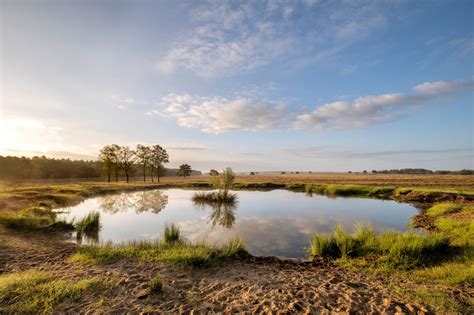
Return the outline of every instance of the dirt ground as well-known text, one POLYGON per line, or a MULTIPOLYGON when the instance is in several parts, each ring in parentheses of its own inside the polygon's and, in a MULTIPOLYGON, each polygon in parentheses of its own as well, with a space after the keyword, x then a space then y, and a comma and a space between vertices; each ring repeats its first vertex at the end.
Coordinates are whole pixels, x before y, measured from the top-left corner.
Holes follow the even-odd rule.
POLYGON ((275 258, 242 257, 213 268, 198 268, 174 266, 156 262, 132 260, 122 261, 109 265, 85 266, 67 262, 67 258, 75 252, 75 244, 62 242, 60 235, 14 234, 0 231, 0 239, 6 240, 10 247, 0 250, 0 269, 2 273, 7 272, 22 271, 32 268, 52 273, 59 278, 78 280, 93 277, 113 280, 117 284, 114 288, 99 295, 86 294, 79 302, 72 305, 63 304, 57 312, 97 312, 100 304, 100 312, 131 312, 208 313, 223 312, 266 313, 270 312, 297 313, 424 313, 430 311, 423 306, 410 304, 394 292, 384 280, 367 274, 348 272, 328 262, 283 261, 275 258), (164 286, 162 293, 150 293, 147 288, 148 281, 158 274, 163 280, 164 286))

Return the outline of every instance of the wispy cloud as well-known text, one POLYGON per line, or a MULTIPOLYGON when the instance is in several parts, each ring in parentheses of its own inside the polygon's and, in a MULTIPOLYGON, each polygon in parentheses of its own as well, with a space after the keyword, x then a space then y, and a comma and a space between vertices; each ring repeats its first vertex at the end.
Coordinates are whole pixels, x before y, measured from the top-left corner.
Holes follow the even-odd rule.
POLYGON ((248 2, 210 1, 191 10, 192 29, 181 34, 156 64, 157 69, 164 73, 171 73, 181 69, 188 70, 202 76, 210 76, 226 74, 233 74, 254 69, 278 61, 285 61, 297 63, 315 62, 338 53, 352 43, 364 39, 381 30, 387 22, 387 18, 380 7, 375 1, 341 10, 341 7, 335 4, 324 3, 324 15, 318 7, 317 1, 287 1, 269 0, 248 2))
POLYGON ((156 114, 165 117, 175 119, 180 126, 188 128, 199 128, 202 132, 218 134, 236 130, 252 131, 284 129, 311 129, 315 130, 334 129, 346 129, 394 121, 425 106, 462 93, 474 89, 474 77, 468 80, 447 82, 442 81, 421 83, 413 87, 411 93, 391 93, 387 94, 357 97, 352 101, 339 101, 316 106, 313 110, 305 113, 298 110, 291 110, 284 102, 263 100, 240 97, 231 98, 194 96, 189 94, 169 94, 161 99, 159 108, 148 112, 148 116, 156 114))
POLYGON ((295 147, 282 150, 283 153, 294 155, 306 158, 323 158, 356 159, 379 158, 391 156, 425 156, 455 154, 466 153, 470 153, 470 157, 474 155, 472 147, 450 148, 431 148, 409 149, 377 150, 379 151, 347 150, 334 150, 334 148, 321 146, 316 146, 312 147, 295 147))
POLYGON ((168 150, 181 151, 202 151, 206 150, 206 147, 202 146, 182 146, 184 145, 179 146, 173 145, 169 145, 171 146, 166 146, 167 151, 168 150))

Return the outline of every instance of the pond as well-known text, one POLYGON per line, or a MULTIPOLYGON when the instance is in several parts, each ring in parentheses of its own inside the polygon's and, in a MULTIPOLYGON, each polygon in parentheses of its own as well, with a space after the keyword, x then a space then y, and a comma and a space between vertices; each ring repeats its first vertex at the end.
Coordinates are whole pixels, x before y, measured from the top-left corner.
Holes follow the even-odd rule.
POLYGON ((254 255, 299 258, 305 257, 305 249, 309 244, 312 232, 330 233, 338 223, 351 231, 356 223, 371 224, 376 232, 391 229, 404 231, 409 229, 407 225, 413 215, 419 211, 413 206, 389 200, 382 200, 363 198, 330 197, 283 190, 261 191, 235 191, 238 202, 233 205, 196 205, 191 199, 197 190, 181 189, 161 189, 108 195, 89 199, 76 206, 62 209, 60 217, 70 220, 74 218, 80 219, 92 211, 100 211, 101 230, 95 238, 81 240, 87 243, 111 241, 117 243, 134 240, 154 240, 162 237, 165 224, 175 224, 179 226, 183 236, 191 242, 204 241, 209 243, 220 244, 236 237, 244 238, 247 250, 254 255))

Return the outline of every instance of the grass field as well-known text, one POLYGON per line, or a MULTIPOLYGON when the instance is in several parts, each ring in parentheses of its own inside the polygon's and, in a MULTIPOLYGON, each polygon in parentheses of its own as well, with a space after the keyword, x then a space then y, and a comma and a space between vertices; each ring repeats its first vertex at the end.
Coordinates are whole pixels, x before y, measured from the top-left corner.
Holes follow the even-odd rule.
MULTIPOLYGON (((306 183, 325 185, 331 184, 340 185, 361 185, 374 186, 415 187, 419 187, 435 189, 474 191, 474 176, 468 175, 436 175, 428 174, 416 175, 394 174, 330 173, 308 173, 292 174, 288 172, 284 174, 278 173, 259 173, 255 175, 251 175, 238 173, 235 180, 236 183, 272 183, 279 184, 306 183)), ((65 180, 40 180, 17 182, 12 182, 0 181, 0 186, 22 185, 55 184, 62 184, 83 182, 96 183, 105 183, 104 181, 94 180, 89 181, 82 179, 69 179, 65 180)), ((160 183, 169 184, 175 184, 195 182, 210 182, 211 179, 209 175, 203 175, 184 178, 180 177, 163 177, 160 183)), ((136 178, 133 182, 135 184, 142 182, 140 178, 136 178)))

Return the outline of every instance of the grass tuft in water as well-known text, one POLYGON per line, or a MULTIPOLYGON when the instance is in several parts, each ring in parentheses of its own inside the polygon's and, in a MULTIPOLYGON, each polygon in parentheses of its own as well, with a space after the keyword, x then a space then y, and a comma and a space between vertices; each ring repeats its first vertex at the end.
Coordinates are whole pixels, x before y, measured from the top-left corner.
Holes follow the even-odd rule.
POLYGON ((164 232, 164 236, 163 240, 165 244, 170 244, 181 241, 181 232, 178 226, 174 224, 169 224, 171 225, 166 224, 165 227, 164 232))
POLYGON ((76 223, 76 228, 77 236, 78 238, 82 238, 84 236, 89 237, 94 239, 98 238, 98 233, 101 227, 100 220, 100 213, 96 211, 91 211, 83 218, 76 223))

